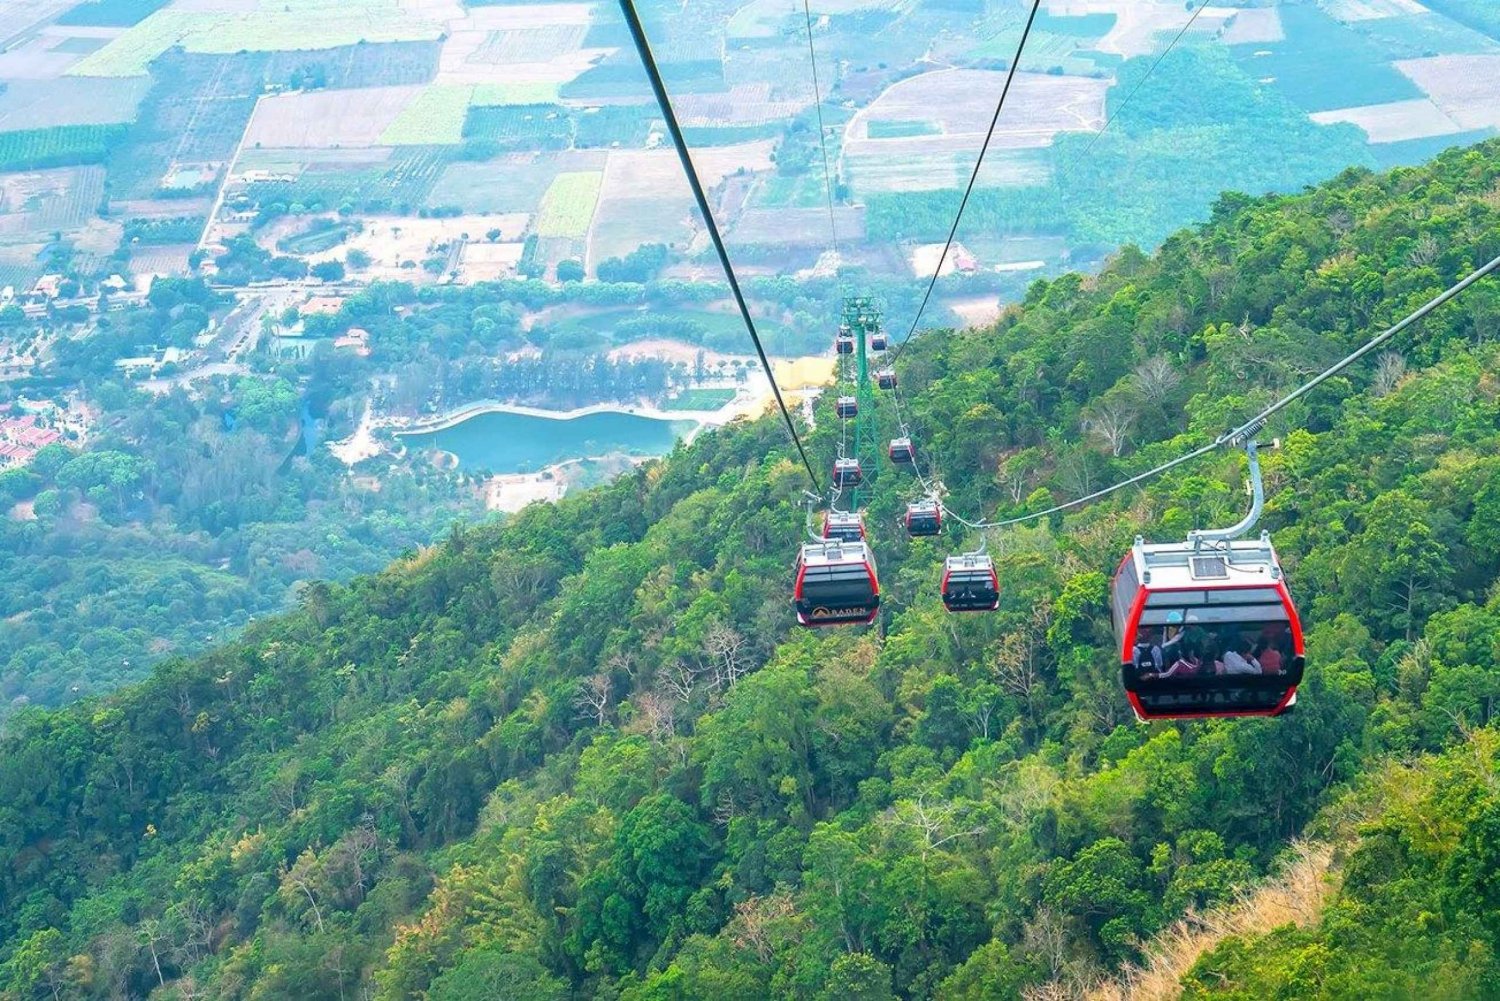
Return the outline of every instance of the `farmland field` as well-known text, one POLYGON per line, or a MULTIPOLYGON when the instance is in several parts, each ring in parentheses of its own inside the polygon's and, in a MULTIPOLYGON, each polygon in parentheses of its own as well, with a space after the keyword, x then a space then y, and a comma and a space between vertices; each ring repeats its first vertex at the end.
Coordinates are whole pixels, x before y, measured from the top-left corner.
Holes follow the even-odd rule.
POLYGON ((469 212, 534 212, 556 172, 556 166, 540 157, 519 154, 501 160, 482 163, 459 162, 448 166, 432 189, 427 200, 428 206, 458 206, 469 212))
POLYGON ((114 125, 79 125, 0 132, 0 171, 9 171, 102 162, 112 146, 123 133, 123 127, 114 125))
POLYGON ((245 145, 249 147, 311 148, 380 145, 384 133, 423 89, 415 86, 395 86, 349 90, 315 91, 267 96, 259 102, 246 132, 245 145))
POLYGON ((104 168, 97 166, 83 166, 0 175, 0 238, 13 242, 44 238, 54 232, 71 232, 87 224, 95 215, 104 195, 104 168))
POLYGON ((1423 13, 1359 22, 1355 29, 1381 48, 1390 60, 1416 59, 1439 53, 1451 55, 1491 53, 1500 51, 1500 41, 1440 14, 1423 13))
POLYGON ((588 28, 586 24, 554 24, 550 25, 519 27, 490 32, 484 43, 468 56, 469 62, 495 66, 510 63, 536 63, 545 62, 574 51, 580 47, 588 28))
POLYGON ((873 139, 896 138, 905 138, 929 135, 941 134, 939 127, 931 122, 918 120, 914 121, 898 120, 877 120, 867 123, 867 137, 873 139))
MULTIPOLYGON (((830 234, 827 207, 815 208, 752 209, 744 212, 730 228, 730 239, 737 244, 792 245, 822 245, 828 243, 830 234)), ((850 241, 863 240, 865 233, 863 207, 835 207, 835 218, 840 239, 850 241)))
POLYGON ((495 82, 475 85, 471 103, 475 106, 495 106, 541 104, 554 104, 558 98, 558 84, 549 82, 495 82))
MULTIPOLYGON (((863 144, 869 144, 869 152, 894 149, 884 144, 905 141, 876 139, 868 134, 870 125, 876 122, 927 122, 946 136, 982 137, 993 112, 993 98, 1006 75, 996 70, 946 70, 922 74, 896 83, 850 120, 845 132, 845 149, 850 152, 863 152, 863 144)), ((1059 131, 1093 131, 1104 123, 1104 98, 1109 86, 1108 80, 1019 72, 995 137, 995 148, 1041 147, 1048 145, 1059 131)))
POLYGON ((91 0, 66 12, 56 20, 55 24, 68 26, 130 27, 136 24, 166 4, 169 0, 91 0))
POLYGON ((1283 6, 1280 10, 1285 36, 1283 41, 1234 46, 1231 50, 1246 72, 1254 79, 1272 79, 1276 88, 1306 112, 1317 112, 1422 98, 1420 90, 1390 64, 1382 48, 1361 34, 1311 6, 1283 6))
POLYGON ((89 125, 126 123, 134 120, 137 109, 150 87, 146 79, 104 80, 77 78, 63 78, 54 80, 11 80, 0 94, 0 131, 47 128, 63 125, 89 125))
POLYGON ((244 188, 244 196, 252 202, 298 202, 331 208, 347 201, 368 211, 413 211, 424 203, 451 158, 451 149, 444 147, 404 147, 385 162, 355 169, 342 169, 336 164, 313 164, 294 181, 269 181, 249 183, 244 188))
POLYGON ((568 109, 556 104, 483 106, 469 108, 462 127, 463 138, 492 141, 503 151, 565 150, 572 142, 573 128, 568 109))
POLYGON ((1465 129, 1500 128, 1500 55, 1454 55, 1408 61, 1398 64, 1399 69, 1419 85, 1447 115, 1465 129))
POLYGON ((587 236, 599 197, 603 175, 597 172, 572 172, 559 174, 552 182, 542 200, 534 229, 541 238, 560 237, 575 239, 587 236))
POLYGON ((464 138, 465 117, 468 111, 473 88, 465 84, 432 84, 419 92, 381 134, 381 144, 396 146, 457 144, 464 138))
POLYGON ((285 0, 285 2, 242 13, 187 11, 169 8, 156 11, 68 70, 70 75, 116 77, 145 75, 152 61, 178 44, 189 53, 232 54, 238 53, 325 50, 361 44, 438 40, 446 31, 442 16, 404 7, 398 0, 285 0))
POLYGON ((1429 99, 1423 99, 1317 113, 1311 115, 1312 121, 1322 124, 1345 122, 1358 126, 1368 135, 1372 143, 1390 143, 1459 133, 1464 129, 1429 99))

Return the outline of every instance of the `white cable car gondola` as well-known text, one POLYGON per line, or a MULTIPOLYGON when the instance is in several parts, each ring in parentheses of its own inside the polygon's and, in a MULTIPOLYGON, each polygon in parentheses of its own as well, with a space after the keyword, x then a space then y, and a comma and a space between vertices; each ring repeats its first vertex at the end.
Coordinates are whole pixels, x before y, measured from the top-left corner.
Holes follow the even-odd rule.
POLYGON ((1301 622, 1268 532, 1253 541, 1236 541, 1258 521, 1264 497, 1254 441, 1245 445, 1250 461, 1253 506, 1247 518, 1229 529, 1193 532, 1181 543, 1147 544, 1139 538, 1120 564, 1112 583, 1112 611, 1126 695, 1140 720, 1280 715, 1293 705, 1304 670, 1304 646, 1301 622))
POLYGON ((853 396, 840 396, 836 402, 836 416, 841 419, 852 419, 856 417, 858 413, 858 405, 857 398, 853 396))
POLYGON ((891 440, 888 450, 888 457, 893 464, 900 465, 914 465, 914 449, 910 437, 899 437, 891 440))
POLYGON ((942 526, 942 506, 937 500, 927 499, 909 504, 904 519, 905 527, 911 537, 927 537, 940 535, 942 526))

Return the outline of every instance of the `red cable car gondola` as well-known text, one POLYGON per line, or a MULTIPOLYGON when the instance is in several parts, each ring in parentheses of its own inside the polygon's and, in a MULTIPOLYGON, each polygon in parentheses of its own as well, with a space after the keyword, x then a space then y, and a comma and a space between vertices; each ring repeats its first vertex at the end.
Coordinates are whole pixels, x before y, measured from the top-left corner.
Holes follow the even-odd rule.
POLYGON ((822 529, 822 537, 827 540, 835 540, 849 542, 859 542, 865 539, 865 528, 863 514, 857 511, 845 512, 830 510, 825 513, 822 529))
POLYGON ((883 332, 877 332, 871 336, 870 343, 870 349, 875 352, 883 352, 887 350, 889 345, 889 340, 887 335, 883 332))
POLYGON ((857 458, 840 458, 835 460, 832 476, 834 486, 841 489, 847 487, 858 487, 863 481, 862 468, 857 458))
POLYGON ((1302 624, 1267 532, 1255 541, 1195 541, 1147 546, 1140 538, 1122 561, 1112 583, 1112 609, 1125 690, 1137 717, 1143 720, 1188 718, 1280 715, 1292 705, 1305 668, 1302 624))
POLYGON ((819 627, 849 624, 869 624, 876 618, 880 602, 879 587, 873 556, 868 546, 862 542, 850 543, 831 541, 802 545, 796 567, 794 602, 799 625, 819 627))
POLYGON ((946 559, 941 585, 942 599, 947 610, 954 613, 992 611, 998 609, 1000 596, 998 576, 992 559, 988 554, 982 552, 951 556, 946 559))
POLYGON ((836 338, 835 346, 837 355, 849 355, 854 353, 855 349, 855 342, 852 336, 850 336, 843 329, 836 338))
POLYGON ((905 526, 909 535, 913 537, 926 537, 940 535, 942 520, 942 507, 936 500, 925 500, 909 504, 905 516, 905 526))
POLYGON ((888 455, 892 463, 899 465, 914 465, 914 448, 909 437, 900 437, 891 440, 888 450, 888 455))
POLYGON ((841 419, 851 419, 856 417, 858 412, 858 405, 857 398, 852 396, 842 396, 837 399, 836 406, 836 415, 841 419))
POLYGON ((877 384, 881 390, 891 390, 897 387, 898 382, 896 373, 894 369, 887 368, 877 371, 876 376, 877 384))
POLYGON ((1210 717, 1279 716, 1293 706, 1305 666, 1302 626, 1268 532, 1253 541, 1238 541, 1259 519, 1265 498, 1254 438, 1243 442, 1249 462, 1252 508, 1247 517, 1228 529, 1193 531, 1185 542, 1147 545, 1139 536, 1117 570, 1111 586, 1112 611, 1125 691, 1139 720, 1210 717))

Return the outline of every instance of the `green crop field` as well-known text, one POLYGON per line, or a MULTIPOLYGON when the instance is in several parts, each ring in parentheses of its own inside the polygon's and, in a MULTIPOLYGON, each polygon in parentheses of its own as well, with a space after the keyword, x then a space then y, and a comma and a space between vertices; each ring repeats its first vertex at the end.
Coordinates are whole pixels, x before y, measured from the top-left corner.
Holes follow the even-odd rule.
POLYGON ((608 148, 618 143, 621 148, 643 147, 653 122, 659 121, 659 113, 654 105, 607 105, 577 112, 574 120, 575 132, 575 145, 580 148, 608 148))
POLYGON ((733 401, 737 394, 734 389, 686 389, 662 403, 662 409, 668 411, 711 411, 718 410, 733 401))
POLYGON ((112 147, 123 135, 125 127, 117 125, 79 125, 0 132, 0 171, 12 171, 102 162, 112 147))
POLYGON ((381 144, 397 146, 414 145, 440 145, 461 143, 465 134, 465 121, 473 91, 472 85, 435 84, 427 87, 416 96, 387 127, 381 137, 381 144))
POLYGON ((471 102, 474 106, 535 105, 555 104, 558 98, 558 84, 548 82, 501 82, 479 84, 475 86, 471 102))
POLYGON ((567 108, 554 104, 479 106, 469 108, 463 124, 463 138, 493 142, 499 150, 529 151, 565 149, 572 143, 573 125, 567 108))
POLYGON ((603 177, 601 172, 572 172, 559 174, 552 182, 542 200, 536 221, 535 230, 542 238, 557 237, 577 239, 587 235, 598 199, 603 177))
POLYGON ((1275 87, 1306 112, 1313 112, 1421 98, 1422 90, 1390 64, 1381 46, 1311 6, 1284 6, 1279 9, 1286 38, 1282 41, 1232 46, 1232 53, 1248 75, 1255 79, 1273 78, 1275 87))

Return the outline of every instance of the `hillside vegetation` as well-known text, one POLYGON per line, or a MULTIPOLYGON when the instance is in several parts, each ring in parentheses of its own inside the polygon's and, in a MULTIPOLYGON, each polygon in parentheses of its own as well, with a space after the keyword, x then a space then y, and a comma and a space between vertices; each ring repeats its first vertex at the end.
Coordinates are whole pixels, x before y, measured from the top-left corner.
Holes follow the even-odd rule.
MULTIPOLYGON (((1195 997, 1370 997, 1372 985, 1441 984, 1449 997, 1480 996, 1500 975, 1492 735, 1486 732, 1500 687, 1500 343, 1500 290, 1492 279, 1428 320, 1393 353, 1328 384, 1270 429, 1268 517, 1306 617, 1309 673, 1295 714, 1277 721, 1139 726, 1120 694, 1105 601, 1108 573, 1136 533, 1170 537, 1240 512, 1242 465, 1227 453, 1103 505, 991 540, 1005 585, 999 613, 959 619, 944 614, 934 589, 941 548, 902 540, 891 526, 913 485, 887 469, 875 478, 872 517, 886 600, 878 628, 806 634, 791 627, 789 565, 803 529, 802 478, 771 419, 710 433, 607 487, 450 537, 348 587, 309 586, 296 612, 253 625, 243 639, 103 700, 17 715, 0 749, 0 983, 4 998, 483 999, 1009 999, 1044 988, 1062 997, 1143 956, 1141 944, 1190 909, 1214 908, 1279 868, 1286 845, 1367 776, 1431 754, 1357 851, 1319 924, 1221 942, 1186 979, 1195 997)), ((921 337, 902 358, 918 439, 962 510, 1033 511, 1202 443, 1500 251, 1500 142, 1383 176, 1357 169, 1299 197, 1222 197, 1204 228, 1172 236, 1154 258, 1127 248, 1100 274, 1039 283, 995 328, 921 337)), ((832 401, 823 402, 811 447, 831 460, 832 401)))

